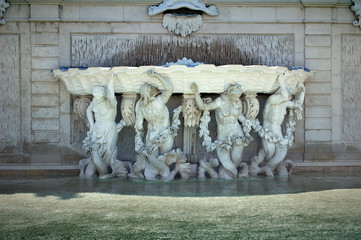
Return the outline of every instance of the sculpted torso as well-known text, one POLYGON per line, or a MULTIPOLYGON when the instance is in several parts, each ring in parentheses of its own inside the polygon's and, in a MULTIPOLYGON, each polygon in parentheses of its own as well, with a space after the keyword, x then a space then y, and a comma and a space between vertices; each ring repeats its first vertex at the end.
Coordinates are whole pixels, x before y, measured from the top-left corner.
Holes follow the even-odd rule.
MULTIPOLYGON (((281 127, 287 112, 287 106, 289 103, 289 101, 277 104, 269 104, 267 108, 265 108, 263 113, 264 121, 264 127, 269 129, 271 130, 280 136, 282 136, 282 132, 281 127)), ((267 102, 266 105, 268 104, 267 102)))
POLYGON ((147 142, 152 140, 160 133, 165 129, 170 126, 169 116, 169 112, 167 107, 166 106, 162 101, 160 98, 156 98, 145 106, 144 107, 142 103, 140 107, 139 105, 139 110, 144 117, 144 118, 148 123, 147 142))
POLYGON ((228 137, 233 135, 244 136, 242 131, 241 126, 238 121, 238 117, 242 114, 242 105, 240 100, 232 101, 226 101, 224 96, 217 98, 216 100, 218 107, 215 112, 216 113, 217 129, 217 136, 219 140, 224 140, 228 137))
POLYGON ((92 110, 94 114, 96 121, 95 123, 106 122, 114 122, 116 117, 117 112, 116 111, 116 106, 117 105, 113 106, 108 102, 104 102, 106 101, 102 102, 98 102, 96 103, 94 102, 90 103, 94 106, 92 106, 92 110))

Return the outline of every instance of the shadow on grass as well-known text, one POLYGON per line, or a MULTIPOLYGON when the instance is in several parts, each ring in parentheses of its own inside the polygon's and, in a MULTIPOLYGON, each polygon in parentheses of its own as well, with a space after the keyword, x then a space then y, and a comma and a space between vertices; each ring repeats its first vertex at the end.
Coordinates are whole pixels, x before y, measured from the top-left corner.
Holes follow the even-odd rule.
POLYGON ((110 179, 83 179, 76 177, 69 178, 27 179, 0 179, 0 194, 33 193, 38 197, 55 196, 64 199, 78 198, 78 193, 91 192, 127 195, 152 196, 191 197, 241 196, 286 194, 336 189, 361 188, 361 175, 352 176, 332 175, 326 175, 321 173, 307 174, 304 173, 291 176, 287 178, 276 177, 272 178, 266 177, 252 177, 233 180, 214 180, 210 179, 204 180, 163 182, 164 181, 149 181, 134 179, 124 179, 120 178, 110 179))

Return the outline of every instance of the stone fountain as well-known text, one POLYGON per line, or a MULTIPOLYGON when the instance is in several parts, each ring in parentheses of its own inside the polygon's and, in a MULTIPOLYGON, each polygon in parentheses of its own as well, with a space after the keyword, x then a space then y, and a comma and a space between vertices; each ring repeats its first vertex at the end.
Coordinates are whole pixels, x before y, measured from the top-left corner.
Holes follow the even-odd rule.
POLYGON ((192 177, 203 178, 207 177, 229 179, 261 174, 271 176, 275 174, 287 176, 292 172, 292 160, 285 160, 288 147, 292 146, 296 120, 301 119, 305 92, 304 82, 313 75, 313 71, 301 68, 231 65, 217 66, 210 64, 193 63, 191 60, 183 59, 174 64, 169 64, 162 66, 150 66, 130 67, 124 66, 108 68, 95 67, 87 68, 62 68, 53 71, 54 76, 61 79, 70 94, 77 96, 83 96, 82 100, 77 102, 77 108, 90 128, 82 146, 91 156, 80 161, 81 176, 91 177, 96 176, 105 178, 118 176, 151 179, 172 180, 176 178, 188 179, 192 177), (119 131, 128 126, 135 128, 135 149, 136 161, 128 165, 117 159, 116 143, 119 131), (258 133, 262 140, 262 147, 252 159, 250 165, 242 161, 243 150, 253 139, 250 134, 251 131, 258 133), (202 145, 208 152, 217 151, 217 157, 201 159, 194 164, 190 164, 197 153, 194 150, 194 134, 199 134, 203 139, 202 145), (173 111, 172 118, 166 105, 172 94, 183 94, 183 103, 173 111), (217 125, 217 140, 212 140, 209 134, 208 124, 211 110, 215 110, 217 125), (180 112, 183 112, 183 148, 174 148, 174 137, 178 134, 180 123, 180 112), (269 94, 263 113, 263 123, 258 122, 259 105, 257 94, 269 94), (114 94, 122 94, 120 106, 122 119, 119 123, 115 122, 117 102, 114 94), (201 94, 214 94, 218 96, 216 99, 202 98, 201 94), (93 95, 93 99, 88 98, 89 95, 93 95), (146 122, 146 134, 144 127, 146 122))

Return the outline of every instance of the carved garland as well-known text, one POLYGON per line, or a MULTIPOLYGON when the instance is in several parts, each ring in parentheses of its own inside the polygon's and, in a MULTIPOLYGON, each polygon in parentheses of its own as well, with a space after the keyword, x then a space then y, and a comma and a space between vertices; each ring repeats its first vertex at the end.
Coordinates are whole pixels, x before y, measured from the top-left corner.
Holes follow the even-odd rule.
POLYGON ((257 133, 258 131, 259 136, 273 143, 278 143, 282 145, 287 145, 291 147, 293 144, 294 139, 294 135, 293 134, 295 130, 296 120, 301 120, 302 118, 302 108, 298 108, 294 109, 290 109, 288 113, 288 116, 286 120, 286 124, 285 137, 283 138, 279 136, 271 130, 267 129, 260 125, 259 119, 255 119, 252 123, 252 127, 257 133))
POLYGON ((161 145, 167 138, 169 136, 175 137, 177 135, 181 122, 179 119, 180 112, 182 111, 182 106, 177 107, 179 108, 174 109, 173 113, 172 124, 171 126, 167 128, 164 132, 154 139, 153 142, 152 146, 145 148, 145 145, 143 141, 143 135, 144 135, 143 131, 136 131, 135 142, 135 151, 138 152, 146 151, 150 154, 151 153, 155 150, 157 149, 157 145, 161 145))
MULTIPOLYGON (((227 151, 231 151, 233 145, 242 145, 247 146, 253 139, 249 133, 250 133, 252 127, 252 123, 250 120, 246 120, 246 121, 242 123, 243 128, 244 136, 235 136, 229 137, 226 141, 218 140, 212 142, 211 136, 210 138, 209 134, 210 132, 208 128, 208 125, 211 120, 210 115, 210 111, 204 111, 202 116, 200 120, 201 121, 200 125, 200 129, 199 136, 204 138, 204 142, 203 140, 202 145, 206 147, 207 152, 209 152, 213 151, 217 148, 221 148, 227 150, 227 151)), ((205 104, 209 104, 211 100, 208 98, 206 98, 202 100, 204 100, 205 104)))

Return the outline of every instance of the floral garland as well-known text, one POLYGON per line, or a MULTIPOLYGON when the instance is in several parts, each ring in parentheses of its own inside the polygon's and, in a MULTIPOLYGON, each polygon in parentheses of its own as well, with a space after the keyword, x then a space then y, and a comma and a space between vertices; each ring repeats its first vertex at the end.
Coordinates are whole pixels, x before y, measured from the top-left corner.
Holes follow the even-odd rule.
POLYGON ((210 116, 210 112, 206 109, 203 113, 202 117, 200 119, 200 129, 199 136, 204 138, 203 139, 202 146, 205 146, 208 153, 209 152, 213 151, 216 149, 223 149, 227 151, 231 151, 233 145, 242 145, 247 146, 253 139, 249 133, 250 133, 252 127, 252 123, 250 120, 246 120, 246 121, 242 123, 243 128, 244 136, 233 136, 226 138, 228 139, 224 141, 220 140, 217 140, 213 142, 212 141, 211 137, 209 135, 210 132, 208 128, 209 123, 211 120, 210 116))
POLYGON ((145 145, 143 141, 143 135, 144 135, 143 131, 140 131, 136 130, 135 143, 135 151, 137 152, 146 151, 149 153, 153 152, 158 146, 163 144, 169 136, 173 137, 177 136, 179 128, 179 126, 181 123, 180 119, 179 121, 179 116, 182 110, 182 106, 177 107, 179 108, 174 109, 173 114, 172 120, 172 124, 171 126, 167 128, 155 138, 154 139, 151 146, 145 149, 145 145))
POLYGON ((294 109, 290 109, 286 121, 286 126, 285 137, 283 138, 279 136, 271 130, 264 127, 260 125, 259 119, 255 119, 252 123, 252 127, 257 133, 258 131, 259 136, 267 140, 268 141, 276 144, 277 143, 284 145, 286 145, 286 144, 291 147, 293 145, 294 137, 293 132, 294 134, 295 130, 296 120, 301 120, 302 118, 302 108, 298 108, 294 109))

